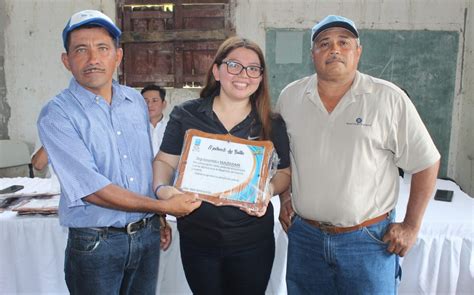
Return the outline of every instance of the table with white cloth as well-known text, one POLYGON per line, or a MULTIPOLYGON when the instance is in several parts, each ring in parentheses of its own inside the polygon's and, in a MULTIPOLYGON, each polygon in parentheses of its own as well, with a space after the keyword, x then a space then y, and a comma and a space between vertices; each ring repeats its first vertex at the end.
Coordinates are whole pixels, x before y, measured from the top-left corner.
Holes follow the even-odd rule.
MULTIPOLYGON (((437 189, 454 191, 452 202, 431 200, 426 211, 416 244, 402 260, 402 279, 399 289, 399 294, 474 294, 474 257, 473 252, 474 230, 474 199, 466 194, 452 181, 438 179, 436 185, 437 189)), ((397 206, 397 221, 401 221, 405 215, 411 179, 411 175, 407 175, 400 181, 400 196, 397 206)))
MULTIPOLYGON (((474 218, 474 201, 450 181, 438 180, 437 188, 454 190, 453 202, 430 201, 418 239, 416 244, 402 261, 403 274, 399 290, 399 294, 474 294, 474 259, 472 254, 474 218)), ((68 294, 63 272, 64 254, 67 237, 67 228, 60 227, 58 217, 46 216, 18 216, 15 212, 7 211, 0 213, 0 294, 68 294)), ((161 252, 157 294, 192 294, 185 278, 180 258, 179 237, 175 220, 169 220, 173 233, 173 240, 169 249, 161 252)), ((266 294, 287 294, 285 281, 287 237, 275 216, 276 255, 268 288, 266 294)), ((397 208, 397 220, 403 218, 408 197, 410 177, 406 176, 401 182, 400 199, 397 208)), ((272 198, 276 213, 280 211, 278 198, 272 198)), ((5 187, 5 179, 0 179, 0 189, 5 187)))

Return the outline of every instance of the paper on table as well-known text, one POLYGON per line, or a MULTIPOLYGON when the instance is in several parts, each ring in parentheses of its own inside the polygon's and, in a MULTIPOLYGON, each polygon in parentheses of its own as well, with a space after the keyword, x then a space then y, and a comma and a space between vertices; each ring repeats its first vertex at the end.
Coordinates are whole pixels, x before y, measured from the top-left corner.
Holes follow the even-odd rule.
POLYGON ((20 214, 38 214, 36 213, 45 214, 56 214, 58 209, 60 197, 59 195, 53 195, 55 196, 50 196, 38 198, 38 197, 27 200, 16 207, 11 211, 16 211, 20 214))

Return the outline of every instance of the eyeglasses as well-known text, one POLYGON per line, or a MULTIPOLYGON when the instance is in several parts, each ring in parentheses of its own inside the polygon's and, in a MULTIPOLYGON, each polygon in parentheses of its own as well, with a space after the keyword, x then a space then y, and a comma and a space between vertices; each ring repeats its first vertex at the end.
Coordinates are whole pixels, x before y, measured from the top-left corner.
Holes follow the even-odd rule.
POLYGON ((223 61, 222 64, 226 64, 227 66, 227 72, 230 74, 234 75, 238 75, 245 69, 246 72, 249 78, 258 78, 262 75, 264 68, 259 66, 246 66, 246 67, 239 63, 234 61, 223 61))

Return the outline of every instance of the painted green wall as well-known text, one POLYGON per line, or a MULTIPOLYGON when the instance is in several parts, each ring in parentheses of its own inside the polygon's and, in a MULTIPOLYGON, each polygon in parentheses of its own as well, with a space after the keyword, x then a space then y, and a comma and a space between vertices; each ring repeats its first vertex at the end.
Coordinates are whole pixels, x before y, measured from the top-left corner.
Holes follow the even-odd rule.
MULTIPOLYGON (((363 48, 362 56, 359 66, 360 71, 376 77, 388 80, 400 86, 408 92, 442 155, 442 161, 440 171, 440 176, 446 176, 449 152, 453 103, 455 92, 456 66, 458 53, 459 33, 452 31, 438 31, 416 30, 407 31, 397 30, 360 30, 360 37, 363 48)), ((310 35, 309 30, 296 30, 266 29, 266 60, 270 81, 272 100, 276 101, 281 90, 290 82, 314 73, 314 69, 310 57, 310 35), (301 55, 301 62, 294 62, 294 58, 285 58, 285 54, 301 55), (291 43, 297 40, 302 40, 302 47, 291 43), (288 32, 292 33, 297 37, 292 39, 291 34, 281 35, 288 32)))

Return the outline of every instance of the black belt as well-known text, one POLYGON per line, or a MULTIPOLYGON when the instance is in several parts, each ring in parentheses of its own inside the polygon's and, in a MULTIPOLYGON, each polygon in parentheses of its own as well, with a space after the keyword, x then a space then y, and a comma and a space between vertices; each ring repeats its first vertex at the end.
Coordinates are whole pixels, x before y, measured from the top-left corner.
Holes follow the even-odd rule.
POLYGON ((146 226, 155 216, 154 214, 154 216, 147 218, 142 219, 138 221, 129 223, 124 227, 123 228, 115 227, 97 227, 91 228, 91 229, 99 231, 105 231, 118 232, 125 233, 130 235, 135 233, 146 227, 146 226))

